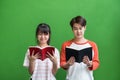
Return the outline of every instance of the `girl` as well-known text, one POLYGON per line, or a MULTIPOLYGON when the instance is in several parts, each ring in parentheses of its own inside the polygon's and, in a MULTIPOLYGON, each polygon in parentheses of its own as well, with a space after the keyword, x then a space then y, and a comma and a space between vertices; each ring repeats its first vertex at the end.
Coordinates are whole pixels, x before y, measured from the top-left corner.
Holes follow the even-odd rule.
MULTIPOLYGON (((59 58, 59 51, 55 48, 54 52, 53 50, 53 55, 52 55, 48 52, 47 58, 42 61, 41 59, 37 59, 41 57, 41 55, 37 54, 33 55, 34 53, 34 51, 33 51, 31 56, 30 57, 30 52, 28 48, 26 55, 25 56, 25 57, 24 61, 23 66, 28 67, 28 70, 31 75, 31 80, 56 80, 54 74, 55 76, 55 74, 60 66, 58 65, 60 64, 59 61, 60 61, 59 58)), ((36 30, 37 46, 34 46, 41 49, 47 48, 45 47, 50 47, 50 41, 51 31, 49 25, 44 23, 40 23, 42 24, 39 24, 36 30)))

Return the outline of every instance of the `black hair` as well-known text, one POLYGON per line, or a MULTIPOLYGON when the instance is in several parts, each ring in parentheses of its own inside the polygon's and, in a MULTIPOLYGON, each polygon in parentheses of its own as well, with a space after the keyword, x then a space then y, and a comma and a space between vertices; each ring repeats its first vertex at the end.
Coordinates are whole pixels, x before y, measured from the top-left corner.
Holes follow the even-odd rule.
POLYGON ((77 16, 73 18, 72 18, 70 22, 70 25, 73 29, 73 25, 76 23, 79 24, 83 27, 85 27, 87 22, 86 22, 85 18, 84 18, 81 16, 77 16))
MULTIPOLYGON (((51 30, 49 25, 45 23, 41 23, 37 26, 36 31, 36 39, 39 33, 49 34, 49 38, 47 42, 48 46, 50 43, 51 30)), ((40 43, 38 41, 37 39, 37 43, 40 43)))

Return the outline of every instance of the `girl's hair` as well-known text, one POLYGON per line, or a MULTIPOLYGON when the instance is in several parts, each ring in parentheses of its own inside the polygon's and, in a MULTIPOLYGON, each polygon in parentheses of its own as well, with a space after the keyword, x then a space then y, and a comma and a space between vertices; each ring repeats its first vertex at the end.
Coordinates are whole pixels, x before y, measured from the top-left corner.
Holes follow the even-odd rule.
POLYGON ((87 26, 86 25, 86 21, 85 18, 84 18, 81 16, 77 16, 73 18, 72 18, 70 22, 70 25, 73 29, 73 25, 76 23, 79 24, 83 27, 87 26))
MULTIPOLYGON (((36 39, 39 33, 49 34, 49 38, 47 42, 48 46, 50 43, 51 30, 49 25, 45 23, 41 23, 37 26, 36 31, 36 39)), ((38 45, 39 43, 39 41, 37 40, 38 45)))

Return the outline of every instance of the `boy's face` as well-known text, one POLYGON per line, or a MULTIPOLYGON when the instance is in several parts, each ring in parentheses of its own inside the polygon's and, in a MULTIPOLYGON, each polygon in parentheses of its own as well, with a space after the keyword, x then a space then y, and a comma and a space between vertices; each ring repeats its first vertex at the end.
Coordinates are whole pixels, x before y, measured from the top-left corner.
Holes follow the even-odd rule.
POLYGON ((84 26, 79 25, 81 24, 76 23, 74 24, 73 25, 73 30, 72 28, 75 38, 78 39, 84 38, 84 33, 86 29, 86 27, 84 26))

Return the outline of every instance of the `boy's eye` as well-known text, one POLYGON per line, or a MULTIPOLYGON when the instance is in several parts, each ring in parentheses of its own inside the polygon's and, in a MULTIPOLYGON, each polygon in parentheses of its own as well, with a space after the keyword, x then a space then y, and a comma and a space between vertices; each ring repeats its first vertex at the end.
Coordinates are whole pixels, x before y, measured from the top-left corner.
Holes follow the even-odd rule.
POLYGON ((82 30, 82 27, 78 28, 81 30, 82 30))
POLYGON ((82 30, 82 27, 79 28, 73 27, 73 30, 82 30))
POLYGON ((73 30, 77 30, 77 28, 75 27, 73 27, 73 30))
POLYGON ((79 28, 73 28, 73 30, 79 30, 79 28))

